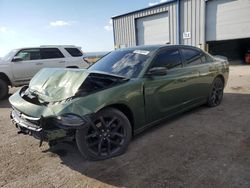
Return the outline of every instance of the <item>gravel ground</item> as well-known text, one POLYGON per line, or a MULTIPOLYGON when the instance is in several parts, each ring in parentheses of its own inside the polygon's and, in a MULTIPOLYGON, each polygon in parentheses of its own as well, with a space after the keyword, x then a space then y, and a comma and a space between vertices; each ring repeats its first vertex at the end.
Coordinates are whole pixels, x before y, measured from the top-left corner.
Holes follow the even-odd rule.
POLYGON ((124 155, 108 160, 96 162, 84 161, 78 152, 75 144, 69 142, 61 143, 50 149, 46 143, 39 149, 39 142, 31 137, 17 134, 17 130, 10 122, 9 114, 10 106, 7 100, 0 102, 0 187, 49 187, 110 187, 114 186, 123 187, 203 187, 216 187, 220 188, 237 187, 250 187, 250 66, 231 66, 229 82, 225 90, 224 100, 221 105, 215 108, 208 108, 203 106, 167 121, 156 127, 152 128, 136 137, 131 143, 127 151, 124 155))

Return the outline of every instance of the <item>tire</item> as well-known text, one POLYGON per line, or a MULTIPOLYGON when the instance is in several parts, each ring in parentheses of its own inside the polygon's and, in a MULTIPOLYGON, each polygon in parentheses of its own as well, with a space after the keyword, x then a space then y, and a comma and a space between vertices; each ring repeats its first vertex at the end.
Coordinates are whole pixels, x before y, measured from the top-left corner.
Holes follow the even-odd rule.
POLYGON ((207 106, 212 107, 218 106, 221 102, 223 97, 224 84, 223 80, 219 77, 216 77, 213 82, 212 85, 211 90, 209 94, 209 96, 207 100, 207 106))
POLYGON ((123 154, 126 150, 131 139, 132 135, 132 131, 130 123, 127 117, 120 111, 114 108, 105 108, 97 113, 92 119, 92 123, 90 123, 85 127, 76 131, 76 140, 77 146, 79 150, 83 157, 89 160, 102 160, 114 157, 123 154))
POLYGON ((6 81, 0 78, 0 100, 5 99, 3 98, 7 97, 9 90, 9 89, 8 85, 6 81))

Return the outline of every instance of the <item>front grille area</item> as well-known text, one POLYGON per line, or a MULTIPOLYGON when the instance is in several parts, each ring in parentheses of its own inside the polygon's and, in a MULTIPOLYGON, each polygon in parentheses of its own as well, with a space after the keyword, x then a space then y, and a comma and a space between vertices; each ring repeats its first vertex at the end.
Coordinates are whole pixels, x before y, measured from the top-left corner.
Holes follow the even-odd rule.
POLYGON ((23 128, 21 127, 34 131, 41 131, 42 129, 42 127, 40 125, 40 118, 30 117, 23 114, 17 110, 15 109, 13 109, 10 116, 14 125, 18 128, 23 128))

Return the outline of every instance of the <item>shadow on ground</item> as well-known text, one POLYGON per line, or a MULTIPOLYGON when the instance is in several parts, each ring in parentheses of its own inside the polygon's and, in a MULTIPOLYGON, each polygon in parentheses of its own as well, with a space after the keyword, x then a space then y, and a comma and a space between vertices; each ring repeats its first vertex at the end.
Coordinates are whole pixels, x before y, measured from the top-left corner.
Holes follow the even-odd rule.
POLYGON ((134 187, 237 187, 250 187, 250 119, 249 115, 250 109, 250 95, 225 93, 223 101, 221 105, 215 108, 200 107, 167 121, 156 127, 150 129, 136 137, 131 143, 127 151, 124 155, 108 160, 93 162, 84 160, 80 155, 74 143, 59 143, 48 151, 59 155, 63 164, 87 176, 115 186, 134 187))

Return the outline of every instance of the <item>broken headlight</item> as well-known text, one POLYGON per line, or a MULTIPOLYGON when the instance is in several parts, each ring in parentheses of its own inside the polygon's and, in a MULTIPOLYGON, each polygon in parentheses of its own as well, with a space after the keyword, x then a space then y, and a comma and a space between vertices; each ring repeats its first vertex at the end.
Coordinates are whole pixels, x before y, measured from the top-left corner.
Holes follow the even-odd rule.
POLYGON ((85 120, 81 117, 75 114, 65 114, 58 116, 53 120, 57 123, 63 126, 74 128, 79 127, 87 123, 86 120, 85 120))

